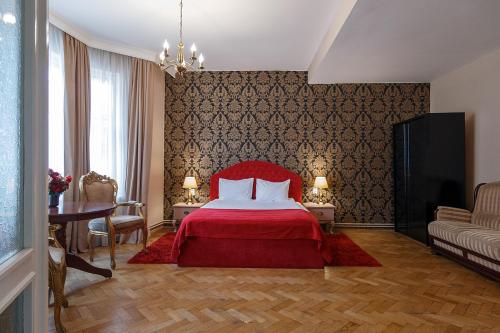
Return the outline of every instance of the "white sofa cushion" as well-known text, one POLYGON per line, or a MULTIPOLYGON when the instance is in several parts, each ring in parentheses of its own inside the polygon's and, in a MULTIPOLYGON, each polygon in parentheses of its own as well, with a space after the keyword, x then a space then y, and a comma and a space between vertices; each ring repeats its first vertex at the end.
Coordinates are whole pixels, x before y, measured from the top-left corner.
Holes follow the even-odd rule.
POLYGON ((447 241, 456 244, 458 236, 461 232, 469 230, 485 229, 481 226, 469 223, 462 222, 444 221, 433 221, 428 226, 428 231, 430 235, 447 241))
POLYGON ((500 260, 500 230, 482 228, 482 229, 467 230, 462 232, 458 235, 456 244, 462 247, 486 256, 493 259, 500 260))

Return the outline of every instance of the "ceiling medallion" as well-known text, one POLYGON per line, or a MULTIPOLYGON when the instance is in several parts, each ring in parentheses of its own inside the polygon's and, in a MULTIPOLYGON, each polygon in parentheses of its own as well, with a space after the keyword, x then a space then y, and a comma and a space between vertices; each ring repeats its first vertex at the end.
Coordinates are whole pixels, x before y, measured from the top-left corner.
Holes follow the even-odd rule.
POLYGON ((196 45, 193 43, 191 47, 191 56, 187 63, 184 56, 183 31, 183 1, 181 0, 180 3, 180 35, 179 42, 177 46, 177 54, 175 59, 169 60, 167 59, 170 57, 169 52, 169 44, 167 40, 165 40, 163 45, 163 49, 159 56, 160 60, 159 65, 162 71, 167 71, 171 68, 175 68, 176 73, 175 76, 178 77, 183 77, 184 73, 188 71, 196 71, 204 69, 204 57, 201 52, 198 58, 196 55, 196 45))

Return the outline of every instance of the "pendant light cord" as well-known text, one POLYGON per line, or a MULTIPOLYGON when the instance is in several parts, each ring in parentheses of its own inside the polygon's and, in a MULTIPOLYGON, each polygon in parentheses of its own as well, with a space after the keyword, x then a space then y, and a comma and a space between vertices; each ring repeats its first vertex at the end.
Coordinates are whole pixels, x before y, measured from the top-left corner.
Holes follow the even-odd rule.
POLYGON ((181 0, 180 3, 180 41, 182 44, 183 40, 183 1, 181 0))

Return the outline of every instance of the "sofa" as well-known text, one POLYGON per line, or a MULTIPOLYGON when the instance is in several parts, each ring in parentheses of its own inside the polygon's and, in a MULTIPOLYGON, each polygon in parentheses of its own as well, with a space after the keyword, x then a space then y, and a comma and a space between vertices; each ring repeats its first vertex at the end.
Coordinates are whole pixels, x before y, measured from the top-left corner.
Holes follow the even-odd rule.
POLYGON ((472 212, 464 209, 440 206, 436 209, 436 219, 428 225, 429 241, 433 252, 443 255, 495 280, 500 281, 500 181, 477 185, 474 195, 474 208, 472 212))

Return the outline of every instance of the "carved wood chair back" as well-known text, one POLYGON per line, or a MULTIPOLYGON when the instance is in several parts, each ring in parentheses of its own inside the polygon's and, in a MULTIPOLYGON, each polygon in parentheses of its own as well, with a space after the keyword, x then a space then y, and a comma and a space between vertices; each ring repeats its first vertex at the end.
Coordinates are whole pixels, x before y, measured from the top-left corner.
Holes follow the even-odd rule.
POLYGON ((82 201, 93 202, 110 202, 116 204, 116 197, 118 189, 117 182, 113 179, 105 175, 101 175, 93 171, 92 170, 89 174, 81 176, 79 185, 81 198, 82 201))

